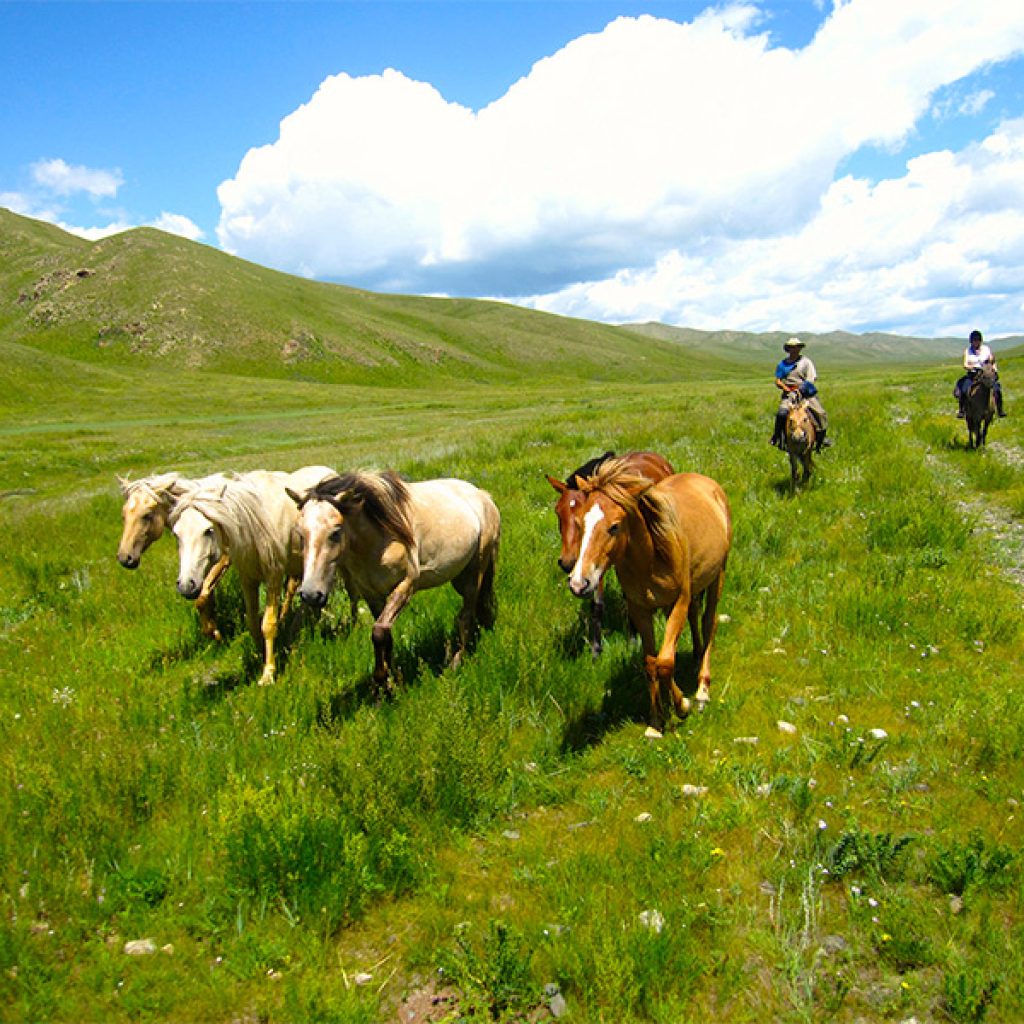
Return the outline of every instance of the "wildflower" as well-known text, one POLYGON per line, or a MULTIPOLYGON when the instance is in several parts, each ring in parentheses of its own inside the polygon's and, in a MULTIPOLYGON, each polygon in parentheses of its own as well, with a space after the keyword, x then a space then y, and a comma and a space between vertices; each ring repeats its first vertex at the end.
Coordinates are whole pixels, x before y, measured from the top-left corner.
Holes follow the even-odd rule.
POLYGON ((711 852, 711 857, 725 857, 725 850, 719 847, 715 847, 711 852))

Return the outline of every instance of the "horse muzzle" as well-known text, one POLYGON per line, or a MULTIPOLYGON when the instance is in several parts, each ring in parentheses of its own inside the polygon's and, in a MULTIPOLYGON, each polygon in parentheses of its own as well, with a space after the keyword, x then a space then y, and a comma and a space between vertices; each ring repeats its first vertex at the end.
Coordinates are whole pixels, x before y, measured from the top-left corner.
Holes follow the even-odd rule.
POLYGON ((315 609, 323 609, 327 603, 328 595, 325 590, 300 588, 299 595, 302 602, 315 609))
POLYGON ((562 571, 568 574, 573 570, 576 560, 575 558, 567 559, 559 557, 558 564, 562 571))
POLYGON ((193 579, 183 580, 178 580, 177 587, 180 595, 188 600, 193 600, 197 599, 201 592, 201 584, 193 579))
POLYGON ((121 553, 119 552, 117 557, 120 564, 127 569, 137 569, 140 564, 140 557, 127 553, 121 553))
POLYGON ((585 578, 578 579, 570 578, 569 583, 569 587, 571 591, 576 597, 581 598, 586 597, 597 588, 589 579, 585 578))

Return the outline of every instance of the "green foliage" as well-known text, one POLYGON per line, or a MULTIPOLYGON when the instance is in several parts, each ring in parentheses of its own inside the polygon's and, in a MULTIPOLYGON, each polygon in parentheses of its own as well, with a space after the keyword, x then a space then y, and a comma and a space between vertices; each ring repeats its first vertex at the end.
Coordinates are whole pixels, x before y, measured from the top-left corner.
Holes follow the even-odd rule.
POLYGON ((1009 868, 1017 859, 1017 853, 1009 847, 999 842, 994 842, 976 830, 967 840, 957 838, 935 845, 927 861, 928 880, 942 892, 962 896, 974 888, 984 886, 999 890, 1006 887, 1010 879, 1009 868))
POLYGON ((991 976, 976 967, 964 966, 954 969, 944 975, 942 1007, 949 1019, 957 1024, 979 1024, 985 1017, 992 1001, 999 987, 999 979, 991 976))
POLYGON ((457 927, 454 938, 456 949, 444 952, 440 966, 447 979, 461 990, 461 1011, 458 1020, 481 1017, 497 1021, 507 1021, 528 1010, 539 1001, 540 993, 532 978, 528 948, 524 937, 514 928, 501 921, 490 920, 484 936, 473 939, 467 926, 457 927))
POLYGON ((909 845, 914 842, 914 837, 905 835, 895 839, 891 833, 873 833, 857 828, 845 829, 828 852, 825 861, 831 877, 838 880, 852 874, 864 875, 877 879, 888 879, 898 875, 903 854, 909 845))

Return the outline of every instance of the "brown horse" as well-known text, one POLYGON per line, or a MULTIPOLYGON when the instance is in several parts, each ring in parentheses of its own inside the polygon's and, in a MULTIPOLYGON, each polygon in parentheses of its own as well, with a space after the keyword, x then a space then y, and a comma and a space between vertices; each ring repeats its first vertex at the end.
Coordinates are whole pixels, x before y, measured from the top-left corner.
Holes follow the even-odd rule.
POLYGON ((394 472, 378 473, 359 472, 331 476, 309 490, 288 492, 300 510, 298 525, 304 548, 301 600, 319 609, 325 605, 339 568, 352 598, 363 597, 376 618, 372 634, 375 658, 374 683, 379 689, 388 687, 393 661, 392 626, 413 593, 450 582, 464 601, 457 618, 459 649, 454 659, 457 664, 479 626, 491 627, 494 619, 494 572, 500 537, 500 514, 489 493, 457 478, 405 483, 394 472))
POLYGON ((973 376, 969 385, 965 405, 965 417, 968 430, 968 449, 984 447, 986 443, 987 431, 996 413, 994 390, 996 382, 996 369, 988 362, 973 376))
MULTIPOLYGON (((557 562, 565 573, 571 572, 578 558, 583 530, 581 511, 586 497, 580 488, 580 482, 591 475, 602 465, 616 456, 614 452, 608 451, 602 455, 590 460, 571 473, 564 482, 546 474, 546 479, 559 494, 555 507, 561 539, 561 551, 557 562)), ((652 451, 629 452, 621 458, 630 471, 656 482, 675 472, 670 462, 652 451)), ((594 593, 591 603, 590 625, 590 642, 592 653, 596 656, 602 652, 602 630, 604 605, 603 578, 594 593)))
POLYGON ((790 462, 791 482, 791 493, 795 493, 798 483, 808 484, 813 468, 813 454, 817 438, 817 432, 814 419, 805 400, 795 399, 791 404, 785 423, 785 443, 790 462), (802 479, 798 480, 802 466, 802 479))
POLYGON ((696 473, 673 474, 656 483, 629 470, 622 459, 611 459, 580 487, 586 497, 582 510, 583 532, 579 555, 569 579, 570 590, 580 598, 594 592, 607 569, 614 565, 625 596, 631 621, 641 637, 650 692, 649 735, 660 735, 665 725, 664 696, 666 689, 679 716, 689 713, 691 704, 674 681, 676 646, 685 621, 689 621, 695 662, 699 663, 696 699, 700 708, 710 699, 710 652, 717 624, 717 610, 732 538, 731 512, 725 493, 716 481, 696 473), (664 608, 668 616, 660 650, 656 648, 653 622, 654 612, 664 608))

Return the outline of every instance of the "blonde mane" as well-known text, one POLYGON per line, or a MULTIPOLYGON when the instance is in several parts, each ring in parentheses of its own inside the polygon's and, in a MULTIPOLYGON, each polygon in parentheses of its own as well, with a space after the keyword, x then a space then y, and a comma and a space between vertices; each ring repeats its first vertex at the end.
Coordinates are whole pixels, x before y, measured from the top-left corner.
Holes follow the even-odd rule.
POLYGON ((629 468, 629 462, 624 456, 608 460, 597 468, 593 475, 580 481, 580 488, 586 495, 596 491, 602 493, 629 515, 638 515, 648 528, 656 554, 672 564, 677 563, 681 528, 674 504, 654 489, 655 482, 629 468))
POLYGON ((235 559, 239 553, 254 554, 263 567, 285 566, 288 556, 287 537, 282 539, 264 514, 264 497, 259 487, 246 478, 225 478, 222 483, 206 486, 186 494, 178 501, 172 513, 171 522, 175 522, 186 509, 192 508, 209 520, 223 535, 224 547, 235 559))

